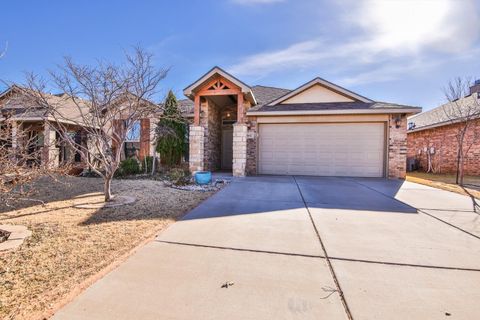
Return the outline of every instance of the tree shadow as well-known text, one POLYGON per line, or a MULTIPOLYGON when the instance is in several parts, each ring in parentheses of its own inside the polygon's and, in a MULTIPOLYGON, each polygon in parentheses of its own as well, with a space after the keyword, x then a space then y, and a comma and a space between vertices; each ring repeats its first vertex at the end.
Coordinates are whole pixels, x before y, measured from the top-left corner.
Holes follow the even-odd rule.
POLYGON ((4 213, 36 206, 42 203, 47 204, 53 202, 71 200, 69 199, 87 197, 90 195, 85 195, 87 186, 88 193, 99 192, 103 192, 103 184, 100 178, 82 178, 70 176, 58 177, 53 178, 46 176, 33 181, 28 187, 29 191, 23 200, 14 201, 8 205, 6 203, 0 204, 0 213, 4 213))

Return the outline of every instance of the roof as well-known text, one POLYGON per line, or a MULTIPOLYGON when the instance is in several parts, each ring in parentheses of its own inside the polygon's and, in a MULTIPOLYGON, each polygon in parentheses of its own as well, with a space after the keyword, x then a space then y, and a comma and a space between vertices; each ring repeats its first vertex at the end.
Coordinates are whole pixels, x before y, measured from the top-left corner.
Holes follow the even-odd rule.
POLYGON ((83 112, 87 111, 87 106, 85 101, 77 98, 77 103, 69 96, 65 94, 61 95, 56 95, 45 93, 43 93, 43 97, 48 101, 48 104, 58 106, 56 109, 57 115, 56 119, 52 119, 46 107, 38 104, 28 97, 28 92, 30 89, 21 87, 17 85, 13 85, 1 94, 0 95, 0 99, 4 99, 3 103, 0 104, 0 109, 8 111, 14 114, 13 117, 22 120, 39 121, 48 119, 50 120, 77 125, 83 125, 81 110, 78 108, 86 108, 83 112))
POLYGON ((253 108, 248 111, 247 114, 254 115, 272 115, 281 114, 285 115, 301 113, 304 114, 323 114, 346 113, 417 113, 421 111, 421 107, 415 107, 383 102, 373 102, 369 103, 361 102, 331 102, 329 103, 301 103, 289 104, 267 105, 260 106, 259 108, 253 108))
MULTIPOLYGON (((291 91, 291 90, 287 89, 258 85, 250 87, 255 97, 257 104, 258 105, 254 107, 259 107, 267 104, 273 100, 278 98, 283 95, 291 91)), ((184 116, 193 116, 194 108, 194 103, 189 99, 182 99, 177 101, 179 108, 184 116)))
POLYGON ((242 93, 246 94, 247 98, 253 103, 251 104, 256 104, 256 101, 251 89, 248 85, 219 67, 215 66, 197 80, 188 86, 183 90, 185 95, 186 96, 192 98, 194 91, 203 85, 214 77, 218 75, 228 80, 240 88, 242 93))
POLYGON ((478 98, 473 94, 453 102, 449 102, 440 106, 425 112, 412 116, 408 118, 409 128, 409 132, 419 131, 431 128, 450 124, 457 121, 462 121, 466 115, 477 117, 480 117, 480 105, 478 102, 478 98), (478 107, 476 112, 472 113, 472 107, 475 103, 478 107))
POLYGON ((354 100, 368 103, 373 101, 369 99, 351 91, 328 81, 317 76, 316 78, 287 93, 275 100, 269 103, 273 105, 279 104, 315 85, 320 85, 342 95, 353 99, 354 100))

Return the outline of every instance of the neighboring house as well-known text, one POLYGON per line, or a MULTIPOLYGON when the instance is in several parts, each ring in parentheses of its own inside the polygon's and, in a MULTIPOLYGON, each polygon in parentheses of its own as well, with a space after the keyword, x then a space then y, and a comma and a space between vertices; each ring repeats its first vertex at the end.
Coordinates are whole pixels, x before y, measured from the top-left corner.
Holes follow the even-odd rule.
MULTIPOLYGON (((86 166, 85 161, 81 157, 80 153, 75 153, 73 149, 66 144, 59 143, 59 135, 56 129, 61 125, 67 128, 71 134, 76 136, 86 144, 88 140, 84 128, 86 127, 78 108, 67 94, 54 95, 50 94, 44 94, 50 105, 62 106, 55 110, 60 114, 55 119, 51 116, 46 108, 32 103, 32 99, 27 96, 26 90, 14 85, 0 95, 0 125, 7 120, 12 126, 12 138, 9 142, 14 147, 20 146, 25 139, 20 138, 27 136, 29 142, 28 151, 35 155, 42 155, 35 161, 39 164, 48 164, 52 167, 57 167, 65 163, 74 163, 79 170, 86 166)), ((147 156, 155 156, 155 148, 154 129, 160 115, 156 115, 137 121, 128 132, 123 131, 125 119, 129 117, 119 112, 118 119, 108 126, 115 126, 116 132, 123 132, 127 136, 121 156, 122 160, 131 157, 135 157, 141 161, 147 156)), ((143 100, 143 102, 160 111, 161 107, 149 101, 143 100)), ((118 101, 118 109, 122 110, 122 101, 118 101)), ((118 147, 113 140, 112 148, 118 147)))
MULTIPOLYGON (((462 124, 463 119, 459 116, 458 118, 452 117, 452 114, 474 114, 471 109, 474 104, 480 113, 479 97, 480 99, 480 82, 477 81, 475 85, 470 88, 470 95, 463 98, 455 103, 448 103, 428 111, 412 116, 408 118, 407 144, 408 148, 408 158, 414 160, 419 167, 419 169, 424 171, 428 170, 428 160, 429 156, 434 171, 438 173, 455 173, 457 169, 457 156, 458 144, 456 136, 458 129, 462 124), (452 110, 452 108, 469 108, 469 111, 462 112, 462 110, 452 110)), ((468 150, 464 165, 464 173, 468 175, 480 175, 480 117, 473 120, 466 134, 464 142, 464 150, 468 150)))
POLYGON ((204 170, 231 170, 234 176, 262 174, 374 177, 404 178, 406 173, 407 116, 420 112, 421 108, 374 101, 320 78, 316 78, 294 90, 260 86, 249 86, 220 68, 215 67, 183 90, 189 100, 180 100, 179 106, 192 120, 189 136, 190 144, 189 165, 192 172, 204 170))
POLYGON ((54 95, 47 94, 46 97, 51 104, 61 103, 66 106, 59 110, 62 120, 55 119, 48 115, 47 108, 37 105, 33 105, 30 99, 25 95, 26 90, 14 85, 0 94, 0 113, 1 111, 0 125, 7 119, 12 126, 12 138, 9 142, 14 148, 21 145, 24 140, 28 140, 28 152, 36 156, 41 155, 35 162, 39 163, 47 163, 53 167, 57 167, 63 163, 70 162, 74 162, 80 165, 83 162, 79 154, 75 154, 67 145, 57 143, 58 138, 58 134, 55 129, 60 123, 64 126, 80 139, 82 139, 82 126, 78 126, 78 119, 80 115, 77 108, 73 104, 63 103, 69 99, 64 94, 54 95))

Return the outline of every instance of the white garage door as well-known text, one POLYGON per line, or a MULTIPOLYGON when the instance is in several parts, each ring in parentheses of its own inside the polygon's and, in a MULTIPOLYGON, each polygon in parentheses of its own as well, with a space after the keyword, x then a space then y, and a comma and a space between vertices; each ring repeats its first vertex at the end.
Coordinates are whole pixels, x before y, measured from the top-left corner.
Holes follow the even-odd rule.
POLYGON ((300 124, 259 124, 259 156, 258 165, 260 174, 279 174, 331 176, 380 177, 384 176, 384 133, 385 127, 383 123, 334 123, 330 124, 322 123, 300 124))

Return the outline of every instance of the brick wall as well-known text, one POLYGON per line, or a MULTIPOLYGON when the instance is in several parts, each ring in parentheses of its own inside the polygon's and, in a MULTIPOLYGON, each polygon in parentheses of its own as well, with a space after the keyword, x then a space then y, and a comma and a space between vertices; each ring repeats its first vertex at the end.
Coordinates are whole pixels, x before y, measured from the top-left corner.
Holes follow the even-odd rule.
POLYGON ((249 175, 253 175, 257 174, 257 140, 258 126, 256 117, 248 117, 247 122, 247 129, 248 127, 247 135, 247 145, 246 174, 249 175))
POLYGON ((397 178, 404 179, 406 175, 407 138, 406 130, 407 128, 407 120, 405 115, 390 115, 388 124, 389 128, 388 147, 388 178, 397 178), (396 126, 396 118, 400 117, 399 129, 396 126))
POLYGON ((221 149, 221 118, 219 108, 211 101, 204 101, 201 106, 201 112, 200 125, 205 128, 204 132, 205 136, 204 145, 204 170, 214 171, 220 169, 221 149))
MULTIPOLYGON (((435 172, 442 173, 455 173, 457 161, 457 144, 456 134, 460 125, 458 124, 451 124, 426 130, 408 133, 407 141, 408 147, 408 157, 415 158, 418 160, 422 171, 426 171, 428 167, 427 154, 427 150, 435 151, 431 154, 432 164, 435 172)), ((467 131, 464 142, 464 150, 467 151, 465 162, 465 174, 470 175, 480 175, 480 119, 473 123, 471 128, 467 131)))

